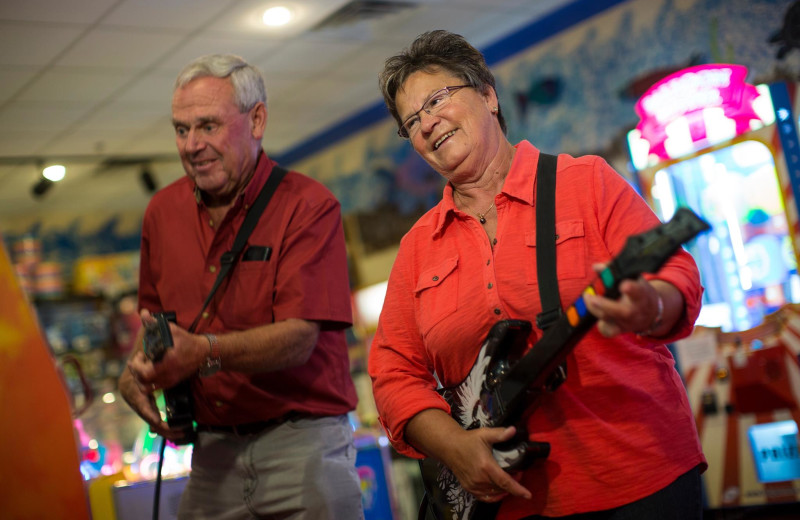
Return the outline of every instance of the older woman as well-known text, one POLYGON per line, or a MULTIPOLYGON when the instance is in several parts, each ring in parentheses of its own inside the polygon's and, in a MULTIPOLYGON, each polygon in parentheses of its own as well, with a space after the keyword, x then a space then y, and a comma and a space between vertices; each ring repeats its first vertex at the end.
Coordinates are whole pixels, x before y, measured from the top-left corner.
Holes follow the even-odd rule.
MULTIPOLYGON (((699 312, 702 289, 693 259, 681 249, 656 273, 621 283, 619 300, 586 296, 587 308, 599 321, 567 358, 567 382, 543 400, 524 425, 531 439, 551 443, 550 456, 513 475, 503 470, 492 455, 492 446, 515 436, 515 427, 463 429, 450 415, 450 407, 435 389, 458 385, 469 372, 487 331, 500 319, 534 320, 541 309, 535 263, 535 188, 539 150, 526 140, 514 145, 507 140, 494 80, 480 52, 458 35, 435 30, 418 37, 406 51, 387 60, 379 81, 387 107, 399 125, 399 133, 447 181, 441 202, 421 218, 403 238, 390 278, 380 323, 370 351, 369 370, 382 423, 397 451, 414 458, 432 457, 451 470, 463 489, 482 502, 501 503, 498 518, 539 518, 554 517, 619 519, 702 518, 700 474, 706 465, 685 391, 665 342, 688 335, 699 312)), ((644 200, 602 158, 590 156, 576 158, 563 154, 558 157, 556 192, 557 273, 562 305, 567 308, 596 277, 595 269, 622 250, 626 238, 660 224, 644 200)), ((542 335, 536 327, 527 342, 531 348, 542 335)))

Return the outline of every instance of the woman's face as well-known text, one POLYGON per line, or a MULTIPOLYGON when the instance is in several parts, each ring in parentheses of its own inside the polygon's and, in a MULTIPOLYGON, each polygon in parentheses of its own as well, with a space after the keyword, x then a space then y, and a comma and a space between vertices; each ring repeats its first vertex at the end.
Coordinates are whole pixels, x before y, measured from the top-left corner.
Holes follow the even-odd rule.
MULTIPOLYGON (((451 93, 450 102, 433 116, 421 110, 419 128, 410 138, 411 144, 420 156, 438 172, 450 181, 458 184, 474 180, 484 172, 498 151, 502 133, 492 110, 498 104, 493 88, 485 95, 473 88, 463 88, 451 93)), ((395 99, 401 122, 415 114, 434 93, 445 87, 463 85, 464 81, 444 71, 430 72, 418 71, 411 75, 398 91, 395 99)))

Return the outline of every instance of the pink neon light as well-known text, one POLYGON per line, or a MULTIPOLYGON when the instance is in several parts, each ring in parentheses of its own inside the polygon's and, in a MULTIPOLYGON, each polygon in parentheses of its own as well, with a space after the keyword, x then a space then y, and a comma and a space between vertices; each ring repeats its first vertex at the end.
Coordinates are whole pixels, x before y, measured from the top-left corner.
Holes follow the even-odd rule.
POLYGON ((750 120, 759 118, 752 107, 753 100, 758 97, 757 88, 744 82, 748 71, 745 66, 729 64, 713 64, 690 67, 666 77, 655 84, 636 103, 635 109, 640 118, 637 128, 641 133, 642 137, 650 143, 650 152, 663 159, 671 158, 663 146, 667 137, 665 130, 668 124, 680 117, 685 117, 688 121, 693 142, 703 141, 707 136, 702 114, 704 108, 720 107, 725 116, 735 121, 737 135, 750 130, 750 120))

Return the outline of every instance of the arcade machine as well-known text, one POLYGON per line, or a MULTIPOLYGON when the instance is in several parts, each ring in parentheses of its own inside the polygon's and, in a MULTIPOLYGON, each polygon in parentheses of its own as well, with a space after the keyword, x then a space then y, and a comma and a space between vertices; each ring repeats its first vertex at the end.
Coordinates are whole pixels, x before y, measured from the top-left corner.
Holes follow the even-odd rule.
POLYGON ((694 335, 673 345, 678 368, 685 380, 709 467, 704 477, 707 509, 800 503, 800 456, 797 431, 800 420, 800 344, 790 332, 800 324, 800 278, 796 269, 800 236, 798 229, 798 189, 800 185, 800 149, 793 98, 796 85, 783 83, 753 85, 746 83, 747 69, 742 65, 716 64, 692 67, 670 75, 652 86, 635 105, 641 122, 627 135, 635 182, 642 194, 665 222, 681 205, 691 208, 713 227, 687 247, 697 262, 704 287, 703 305, 694 335))

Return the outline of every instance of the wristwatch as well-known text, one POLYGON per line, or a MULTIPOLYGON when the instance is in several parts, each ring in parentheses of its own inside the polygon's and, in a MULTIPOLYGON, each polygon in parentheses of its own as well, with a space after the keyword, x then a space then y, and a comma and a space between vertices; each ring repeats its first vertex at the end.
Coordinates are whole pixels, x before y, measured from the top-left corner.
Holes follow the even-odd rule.
POLYGON ((207 377, 212 375, 221 369, 221 359, 219 351, 219 342, 215 335, 207 333, 205 336, 209 342, 209 354, 206 359, 204 365, 202 365, 197 374, 201 377, 207 377))

